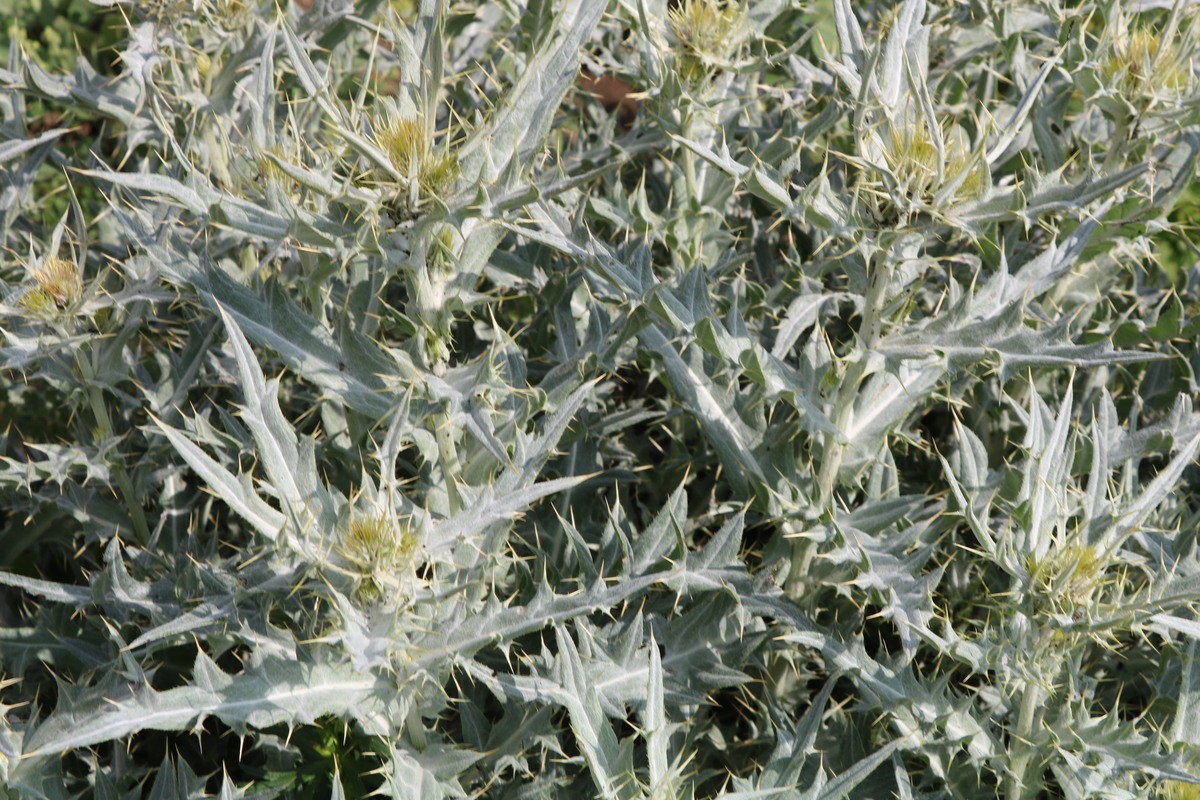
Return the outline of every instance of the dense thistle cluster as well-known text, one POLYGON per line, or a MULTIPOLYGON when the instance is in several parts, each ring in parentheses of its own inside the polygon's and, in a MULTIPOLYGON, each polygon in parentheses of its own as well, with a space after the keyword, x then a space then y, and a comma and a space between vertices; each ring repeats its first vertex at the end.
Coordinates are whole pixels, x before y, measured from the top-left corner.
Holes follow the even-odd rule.
MULTIPOLYGON (((1200 218, 1199 16, 1188 3, 957 2, 517 1, 154 0, 86 5, 102 57, 55 65, 32 58, 27 35, 0 68, 0 234, 10 258, 0 272, 0 797, 342 797, 655 800, 848 797, 1181 800, 1200 787, 1198 650, 1200 277, 1192 220, 1200 218)), ((61 59, 62 24, 42 43, 61 59)))

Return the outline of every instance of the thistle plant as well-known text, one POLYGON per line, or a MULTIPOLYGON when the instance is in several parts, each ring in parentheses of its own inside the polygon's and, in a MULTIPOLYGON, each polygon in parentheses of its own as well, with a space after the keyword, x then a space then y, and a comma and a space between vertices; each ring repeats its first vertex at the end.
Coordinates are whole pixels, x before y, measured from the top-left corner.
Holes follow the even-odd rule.
POLYGON ((67 259, 52 257, 46 259, 44 264, 33 272, 33 282, 20 297, 19 304, 34 315, 47 315, 68 309, 79 302, 82 292, 82 281, 75 263, 67 259))
POLYGON ((1118 100, 1123 99, 1143 113, 1160 104, 1171 104, 1188 98, 1195 89, 1195 76, 1191 63, 1194 53, 1197 30, 1194 14, 1189 26, 1174 13, 1163 30, 1156 29, 1151 25, 1131 20, 1119 12, 1108 26, 1101 41, 1098 74, 1102 91, 1118 100))
POLYGON ((124 31, 111 78, 86 58, 52 71, 15 46, 0 74, 0 234, 5 242, 0 309, 0 797, 76 797, 719 798, 1180 798, 1200 785, 1197 450, 1197 248, 1179 207, 1197 185, 1196 16, 1184 3, 749 3, 704 0, 365 3, 118 3, 111 20, 124 31), (614 116, 586 88, 609 76, 637 96, 636 115, 614 116))
POLYGON ((739 4, 720 0, 684 0, 668 12, 669 28, 676 45, 677 70, 684 79, 697 80, 710 74, 713 70, 730 67, 745 35, 745 10, 739 4))
POLYGON ((457 165, 451 152, 434 153, 433 145, 426 137, 426 129, 421 119, 393 115, 375 136, 379 146, 384 150, 393 166, 402 176, 408 187, 407 202, 411 208, 423 198, 439 199, 450 187, 457 176, 457 165))
POLYGON ((355 582, 355 592, 358 597, 366 600, 402 602, 407 579, 420 565, 417 559, 419 545, 413 532, 405 526, 397 526, 384 515, 351 520, 344 533, 338 550, 355 582))

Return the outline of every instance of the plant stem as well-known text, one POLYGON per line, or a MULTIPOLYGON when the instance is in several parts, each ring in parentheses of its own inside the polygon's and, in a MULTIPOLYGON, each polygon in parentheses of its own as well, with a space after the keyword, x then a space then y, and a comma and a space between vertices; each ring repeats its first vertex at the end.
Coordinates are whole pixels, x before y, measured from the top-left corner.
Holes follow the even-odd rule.
POLYGON ((1007 777, 1004 796, 1006 800, 1020 800, 1037 797, 1042 781, 1037 776, 1035 759, 1037 748, 1033 740, 1035 731, 1040 727, 1043 714, 1043 704, 1046 698, 1046 692, 1036 683, 1031 681, 1026 683, 1022 696, 1017 724, 1010 750, 1011 755, 1010 771, 1007 777))
MULTIPOLYGON (((817 482, 818 493, 817 506, 826 512, 833 512, 837 477, 844 459, 847 446, 842 432, 853 419, 854 406, 870 351, 877 344, 881 327, 880 313, 887 298, 886 290, 892 280, 892 265, 888 259, 876 259, 875 269, 871 268, 871 258, 867 257, 866 262, 870 277, 858 339, 858 346, 833 397, 834 417, 832 421, 836 430, 825 434, 822 440, 822 457, 817 482)), ((804 580, 814 554, 812 544, 808 539, 801 537, 794 541, 791 550, 791 564, 783 590, 795 600, 802 594, 804 580)))
POLYGON ((866 262, 870 277, 856 351, 835 393, 833 408, 835 412, 833 422, 836 431, 824 434, 821 466, 818 478, 819 505, 826 510, 832 509, 838 474, 845 456, 846 445, 842 431, 853 420, 854 408, 869 353, 878 341, 881 325, 880 315, 892 277, 892 265, 888 259, 875 259, 875 268, 872 270, 872 260, 868 257, 866 262))
MULTIPOLYGON (((114 460, 111 467, 117 486, 130 514, 137 542, 141 545, 146 545, 150 539, 150 533, 143 509, 133 485, 123 463, 114 460)), ((89 405, 95 418, 103 441, 114 437, 114 430, 106 408, 101 390, 94 385, 88 387, 87 394, 89 405)))
POLYGON ((435 427, 435 435, 439 451, 439 459, 448 499, 449 513, 452 516, 459 513, 463 507, 462 499, 458 487, 458 479, 461 472, 461 465, 451 432, 452 420, 447 412, 442 415, 435 427))

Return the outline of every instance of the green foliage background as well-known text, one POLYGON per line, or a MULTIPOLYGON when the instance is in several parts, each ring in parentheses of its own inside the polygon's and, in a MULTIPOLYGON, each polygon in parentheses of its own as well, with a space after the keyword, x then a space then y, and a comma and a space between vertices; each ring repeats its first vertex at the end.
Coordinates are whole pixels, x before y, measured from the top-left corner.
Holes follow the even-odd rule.
POLYGON ((15 46, 23 49, 47 70, 72 71, 80 55, 104 72, 115 54, 115 47, 123 39, 125 28, 121 17, 109 10, 83 0, 4 0, 0 5, 0 18, 7 20, 6 39, 0 47, 0 54, 7 60, 10 49, 15 46))
POLYGON ((1200 279, 1196 266, 1199 14, 1181 3, 925 2, 654 0, 464 3, 0 0, 9 27, 0 98, 0 797, 345 797, 452 798, 1189 798, 1200 784, 1197 455, 1200 279))

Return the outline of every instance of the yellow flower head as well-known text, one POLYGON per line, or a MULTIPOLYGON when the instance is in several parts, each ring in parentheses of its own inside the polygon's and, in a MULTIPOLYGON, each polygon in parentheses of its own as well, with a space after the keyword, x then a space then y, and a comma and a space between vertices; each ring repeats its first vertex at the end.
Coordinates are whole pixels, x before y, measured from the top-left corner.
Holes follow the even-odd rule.
POLYGON ((67 309, 79 302, 82 295, 82 279, 79 269, 73 261, 59 258, 47 258, 42 267, 36 270, 33 275, 35 286, 29 288, 21 298, 21 305, 30 311, 41 314, 51 313, 67 309))

